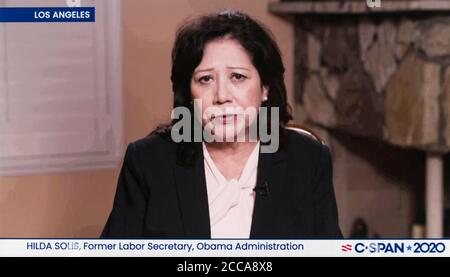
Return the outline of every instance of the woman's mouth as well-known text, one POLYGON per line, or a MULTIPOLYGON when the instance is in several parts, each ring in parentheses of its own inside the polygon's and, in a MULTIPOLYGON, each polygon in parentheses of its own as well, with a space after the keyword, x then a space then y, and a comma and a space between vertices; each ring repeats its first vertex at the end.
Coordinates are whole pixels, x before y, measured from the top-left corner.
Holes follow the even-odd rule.
POLYGON ((213 116, 210 120, 218 124, 224 124, 222 125, 229 124, 235 123, 235 122, 237 118, 237 115, 235 114, 225 114, 227 115, 223 115, 213 116))

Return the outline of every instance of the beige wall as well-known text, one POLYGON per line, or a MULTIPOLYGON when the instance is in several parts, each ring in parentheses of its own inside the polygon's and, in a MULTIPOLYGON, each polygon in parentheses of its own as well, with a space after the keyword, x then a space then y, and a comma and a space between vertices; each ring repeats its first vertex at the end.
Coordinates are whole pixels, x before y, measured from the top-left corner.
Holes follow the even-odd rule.
MULTIPOLYGON (((286 83, 290 100, 292 104, 293 30, 290 23, 267 12, 267 0, 140 0, 123 0, 124 54, 124 128, 125 142, 130 142, 144 136, 159 123, 169 120, 171 103, 170 66, 170 50, 176 28, 183 19, 201 13, 210 12, 226 8, 238 9, 248 13, 268 26, 274 33, 283 55, 286 68, 286 83)), ((0 237, 96 237, 100 232, 111 208, 119 168, 112 170, 83 172, 17 177, 0 177, 0 237)))

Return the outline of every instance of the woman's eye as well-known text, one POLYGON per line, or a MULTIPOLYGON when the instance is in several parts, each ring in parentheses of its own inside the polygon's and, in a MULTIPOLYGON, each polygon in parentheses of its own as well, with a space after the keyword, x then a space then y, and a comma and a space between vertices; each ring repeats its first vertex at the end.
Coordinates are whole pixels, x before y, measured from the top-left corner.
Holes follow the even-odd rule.
POLYGON ((200 78, 199 77, 199 82, 202 83, 209 83, 212 79, 212 77, 210 76, 204 76, 200 78))
POLYGON ((240 81, 246 79, 246 76, 243 75, 238 73, 233 73, 232 76, 233 79, 240 81))

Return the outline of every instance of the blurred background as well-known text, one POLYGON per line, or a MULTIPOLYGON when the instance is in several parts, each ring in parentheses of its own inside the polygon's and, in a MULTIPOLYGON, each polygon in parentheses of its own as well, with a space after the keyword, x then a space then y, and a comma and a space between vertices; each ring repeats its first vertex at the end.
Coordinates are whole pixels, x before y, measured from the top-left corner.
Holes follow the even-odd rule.
MULTIPOLYGON (((381 0, 329 1, 219 0, 134 0, 86 1, 82 5, 96 7, 96 23, 62 23, 58 24, 0 23, 0 237, 70 237, 85 238, 98 237, 111 209, 124 149, 128 143, 145 136, 158 124, 169 121, 172 102, 170 75, 170 53, 176 29, 184 20, 200 14, 226 9, 240 10, 260 21, 272 31, 282 53, 286 71, 285 80, 295 123, 315 131, 331 148, 334 164, 334 183, 338 204, 341 227, 345 237, 393 238, 450 236, 449 158, 450 136, 450 1, 381 0)), ((36 1, 3 0, 0 6, 36 6, 36 1)), ((64 6, 66 1, 60 0, 38 1, 41 6, 64 6)))

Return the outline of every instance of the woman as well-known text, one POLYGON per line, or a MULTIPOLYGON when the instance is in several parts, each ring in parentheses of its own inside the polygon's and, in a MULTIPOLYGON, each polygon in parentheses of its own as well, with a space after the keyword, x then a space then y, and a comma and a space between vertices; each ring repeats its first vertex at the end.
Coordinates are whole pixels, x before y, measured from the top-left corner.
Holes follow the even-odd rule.
POLYGON ((286 129, 286 123, 292 118, 288 110, 284 80, 284 68, 278 48, 268 31, 248 16, 239 12, 228 11, 198 18, 179 28, 172 53, 172 80, 174 96, 173 122, 168 126, 160 127, 147 137, 130 144, 126 152, 112 211, 101 237, 182 238, 335 238, 341 237, 332 182, 332 164, 328 148, 319 141, 307 134, 286 129), (264 129, 273 136, 263 139, 264 129))

